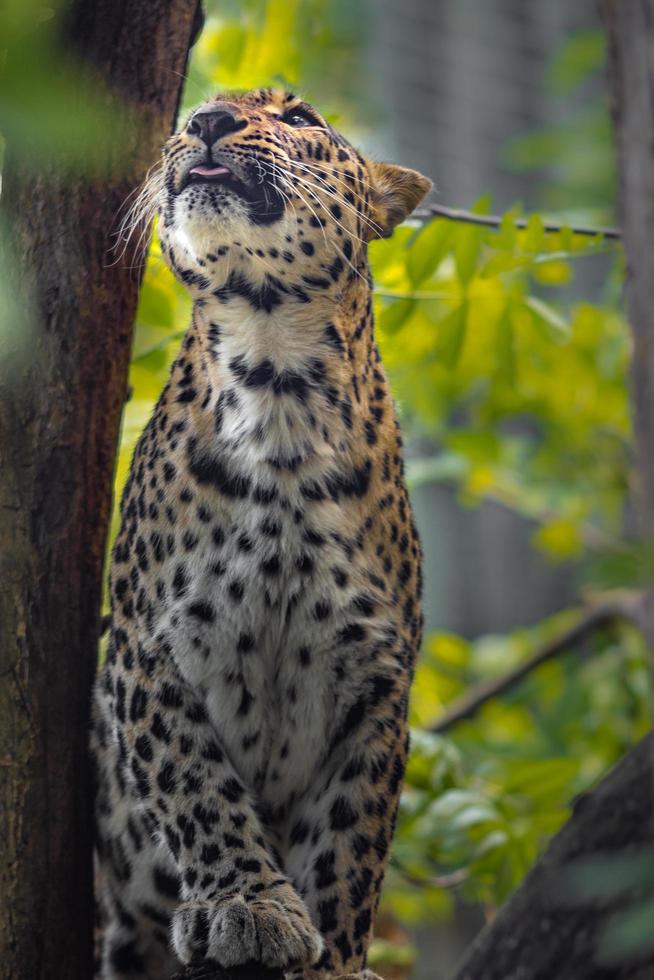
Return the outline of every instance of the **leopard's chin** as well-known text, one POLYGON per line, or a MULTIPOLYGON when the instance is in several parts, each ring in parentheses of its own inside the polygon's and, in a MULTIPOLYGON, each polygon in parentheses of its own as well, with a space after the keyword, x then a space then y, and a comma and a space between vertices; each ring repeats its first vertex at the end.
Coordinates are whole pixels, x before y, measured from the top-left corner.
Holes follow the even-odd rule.
POLYGON ((190 210, 212 214, 224 214, 226 210, 235 205, 235 214, 245 216, 250 223, 257 225, 271 224, 281 219, 285 212, 285 197, 271 180, 247 181, 225 166, 196 165, 187 172, 175 196, 177 201, 190 210))

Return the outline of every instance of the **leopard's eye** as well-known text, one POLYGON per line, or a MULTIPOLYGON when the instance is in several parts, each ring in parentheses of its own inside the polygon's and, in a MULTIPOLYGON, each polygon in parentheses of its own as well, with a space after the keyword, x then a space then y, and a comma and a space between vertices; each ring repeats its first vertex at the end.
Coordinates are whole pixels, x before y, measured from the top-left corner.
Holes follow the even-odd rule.
POLYGON ((282 121, 288 125, 297 128, 316 126, 319 125, 318 121, 308 113, 302 110, 296 109, 291 110, 282 117, 282 121))

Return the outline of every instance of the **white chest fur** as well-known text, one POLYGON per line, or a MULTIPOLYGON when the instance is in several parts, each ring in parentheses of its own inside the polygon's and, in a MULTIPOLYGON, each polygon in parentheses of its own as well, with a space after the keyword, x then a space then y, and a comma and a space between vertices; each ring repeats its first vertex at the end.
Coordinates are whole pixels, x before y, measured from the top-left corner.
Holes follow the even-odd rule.
POLYGON ((182 568, 172 560, 166 574, 169 600, 156 618, 156 634, 167 638, 182 675, 199 692, 237 771, 270 807, 283 807, 302 793, 311 782, 343 714, 356 699, 365 676, 365 665, 349 660, 345 685, 343 632, 352 618, 351 600, 368 586, 363 569, 359 570, 350 545, 360 518, 329 497, 317 500, 311 491, 330 470, 351 466, 349 439, 319 353, 324 321, 308 315, 304 324, 267 316, 263 320, 240 309, 228 320, 221 308, 203 310, 208 334, 219 346, 216 359, 204 366, 213 376, 212 397, 206 408, 214 429, 199 434, 197 452, 228 470, 229 493, 218 493, 208 480, 199 480, 188 503, 189 515, 203 514, 202 523, 193 527, 197 539, 182 568), (262 384, 263 373, 280 381, 262 384))

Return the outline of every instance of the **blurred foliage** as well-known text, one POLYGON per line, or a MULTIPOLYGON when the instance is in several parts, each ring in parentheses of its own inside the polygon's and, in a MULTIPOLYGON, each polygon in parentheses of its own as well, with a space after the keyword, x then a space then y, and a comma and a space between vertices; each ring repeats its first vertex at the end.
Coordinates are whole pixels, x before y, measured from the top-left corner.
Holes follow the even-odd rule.
POLYGON ((518 171, 537 171, 542 177, 539 196, 541 207, 556 212, 564 211, 570 220, 590 220, 599 224, 611 221, 615 194, 615 167, 609 115, 602 74, 605 66, 605 38, 601 32, 593 30, 574 34, 562 45, 552 60, 545 82, 553 103, 559 107, 560 122, 518 137, 510 142, 504 155, 506 164, 518 171))
MULTIPOLYGON (((632 461, 626 378, 630 339, 613 287, 602 304, 566 301, 576 268, 589 254, 615 253, 614 285, 619 285, 621 256, 614 244, 564 231, 546 234, 537 214, 518 232, 515 211, 505 214, 499 231, 440 220, 400 227, 393 238, 371 246, 379 342, 410 442, 409 478, 414 483, 446 480, 456 486, 465 507, 490 497, 537 522, 534 545, 553 558, 592 557, 594 580, 604 585, 641 584, 653 560, 650 547, 624 543, 622 535, 632 461)), ((471 641, 438 632, 427 637, 415 684, 412 705, 413 744, 384 904, 407 923, 451 913, 454 885, 464 897, 495 906, 515 888, 548 839, 566 819, 572 797, 589 786, 646 731, 651 706, 645 653, 640 637, 628 627, 598 636, 591 650, 574 651, 537 669, 516 689, 440 737, 428 731, 441 712, 470 686, 513 668, 569 623, 567 612, 533 629, 471 641)), ((219 88, 288 84, 314 100, 350 134, 364 119, 363 81, 369 5, 336 0, 225 0, 207 3, 208 22, 192 55, 182 112, 219 88)), ((93 166, 87 147, 98 130, 85 124, 97 108, 93 94, 84 106, 45 26, 54 9, 32 0, 10 0, 0 12, 0 35, 10 52, 1 54, 0 127, 18 154, 34 146, 55 151, 73 166, 93 166)), ((130 379, 132 397, 126 408, 116 475, 116 501, 126 477, 133 448, 159 394, 190 316, 190 301, 167 269, 155 241, 151 246, 139 304, 130 379)), ((517 166, 556 167, 543 206, 598 213, 611 197, 611 164, 605 111, 596 105, 561 126, 514 143, 509 155, 517 166)), ((551 85, 565 95, 583 88, 603 61, 602 43, 591 34, 571 39, 552 66, 551 85)), ((631 920, 615 924, 611 950, 633 941, 640 905, 631 920)), ((409 955, 385 944, 374 948, 370 961, 379 964, 409 955)), ((482 198, 476 209, 488 212, 491 202, 482 198)))
POLYGON ((206 3, 207 19, 205 28, 193 52, 182 109, 186 111, 217 89, 245 89, 263 86, 289 87, 310 100, 314 98, 332 121, 345 109, 351 123, 355 106, 362 106, 358 95, 363 84, 364 65, 361 58, 365 37, 369 0, 353 4, 347 0, 223 0, 206 3))
POLYGON ((573 260, 609 248, 601 239, 583 238, 567 229, 558 234, 545 233, 539 216, 531 217, 526 231, 516 231, 513 212, 505 216, 500 231, 436 220, 419 230, 402 227, 389 243, 375 243, 370 250, 377 289, 379 342, 406 425, 423 447, 437 448, 436 467, 421 459, 410 465, 409 477, 434 480, 446 462, 445 479, 453 472, 467 502, 489 496, 541 522, 535 543, 557 559, 579 554, 584 547, 619 532, 630 461, 630 438, 625 378, 629 338, 618 309, 579 302, 568 312, 556 300, 556 290, 568 284, 574 273, 573 260))
POLYGON ((651 538, 641 540, 618 541, 603 548, 587 557, 585 569, 585 579, 593 588, 600 589, 622 588, 643 589, 649 587, 654 580, 654 542, 651 538))
POLYGON ((391 871, 386 900, 404 918, 423 914, 426 891, 434 903, 443 902, 442 889, 413 885, 410 879, 446 878, 463 869, 462 896, 496 906, 508 896, 534 861, 547 839, 568 817, 570 800, 602 776, 609 761, 619 759, 651 725, 648 660, 640 635, 627 625, 600 633, 581 651, 572 651, 537 668, 500 700, 488 701, 473 719, 461 722, 444 736, 428 732, 446 706, 474 685, 509 672, 570 625, 570 613, 563 613, 531 630, 519 630, 509 636, 487 636, 471 643, 451 634, 432 634, 426 641, 417 673, 412 703, 413 742, 394 853, 396 865, 391 871))

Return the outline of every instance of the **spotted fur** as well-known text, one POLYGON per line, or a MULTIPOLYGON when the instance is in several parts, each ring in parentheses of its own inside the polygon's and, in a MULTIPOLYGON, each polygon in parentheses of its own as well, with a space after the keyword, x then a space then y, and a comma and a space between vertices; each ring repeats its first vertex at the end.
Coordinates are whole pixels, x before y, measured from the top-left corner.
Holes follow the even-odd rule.
POLYGON ((108 656, 96 685, 92 744, 97 771, 97 870, 104 926, 99 974, 104 980, 167 979, 185 963, 212 959, 226 967, 252 960, 283 968, 293 979, 368 978, 366 954, 394 825, 408 745, 407 698, 421 632, 420 551, 403 476, 401 436, 374 337, 367 243, 402 221, 428 190, 429 181, 412 171, 366 160, 313 109, 288 93, 264 90, 240 96, 224 96, 202 105, 165 147, 162 163, 140 199, 140 216, 156 206, 163 254, 194 299, 192 322, 156 408, 137 446, 122 500, 120 529, 113 552, 110 580, 112 617, 108 656))

